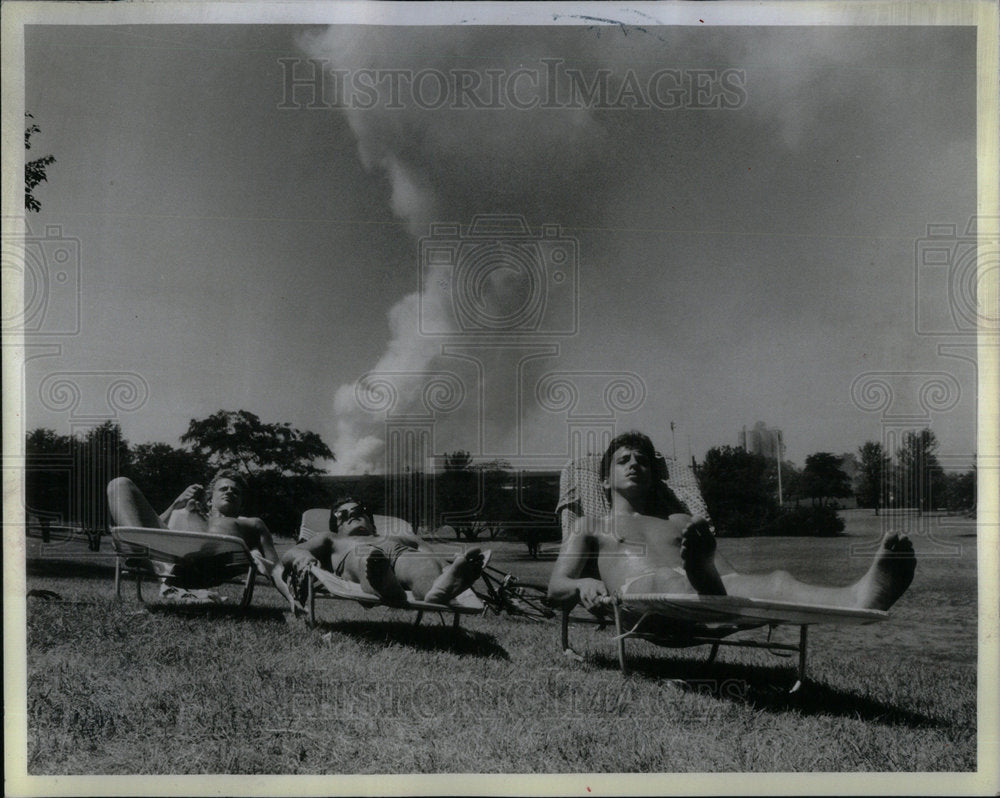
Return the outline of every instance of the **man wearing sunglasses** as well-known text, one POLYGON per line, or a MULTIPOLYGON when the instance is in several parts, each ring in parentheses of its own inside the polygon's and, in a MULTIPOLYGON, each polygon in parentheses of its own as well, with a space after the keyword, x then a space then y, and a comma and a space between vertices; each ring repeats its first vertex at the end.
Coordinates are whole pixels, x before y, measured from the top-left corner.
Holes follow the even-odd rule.
POLYGON ((417 536, 410 534, 379 535, 371 511, 354 497, 345 495, 334 500, 331 511, 329 531, 300 542, 282 556, 285 578, 301 600, 310 566, 317 565, 343 578, 357 583, 389 604, 403 604, 406 600, 406 591, 410 591, 417 600, 445 604, 469 587, 481 575, 485 555, 477 548, 468 550, 448 562, 435 553, 417 536))

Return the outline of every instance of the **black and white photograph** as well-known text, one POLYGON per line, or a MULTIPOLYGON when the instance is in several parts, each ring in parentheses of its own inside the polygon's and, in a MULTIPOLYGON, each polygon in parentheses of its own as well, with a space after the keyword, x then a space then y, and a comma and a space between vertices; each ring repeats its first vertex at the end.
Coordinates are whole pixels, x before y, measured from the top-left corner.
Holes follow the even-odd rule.
POLYGON ((5 782, 8 795, 877 793, 997 794, 999 241, 996 2, 890 3, 11 3, 3 4, 3 302, 5 782))

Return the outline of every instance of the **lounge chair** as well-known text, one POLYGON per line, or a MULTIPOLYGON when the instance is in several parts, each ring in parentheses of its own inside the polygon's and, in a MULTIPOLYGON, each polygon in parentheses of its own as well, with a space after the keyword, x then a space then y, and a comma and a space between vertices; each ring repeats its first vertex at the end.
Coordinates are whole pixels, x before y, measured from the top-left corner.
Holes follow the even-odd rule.
POLYGON ((163 580, 169 585, 194 590, 216 586, 237 579, 244 587, 239 607, 245 609, 252 599, 257 572, 266 574, 268 564, 259 553, 250 550, 242 539, 232 536, 154 528, 115 526, 110 530, 116 555, 115 572, 115 595, 120 598, 122 576, 135 576, 138 600, 143 601, 142 582, 144 578, 163 580))
MULTIPOLYGON (((889 614, 883 611, 765 601, 734 596, 706 596, 694 594, 630 594, 627 583, 620 592, 603 602, 614 618, 619 666, 623 674, 627 674, 625 641, 630 638, 642 638, 661 646, 677 648, 710 644, 709 664, 714 661, 721 645, 798 653, 797 679, 790 692, 798 691, 806 677, 808 626, 822 623, 864 624, 885 620, 889 614), (780 625, 799 625, 799 640, 797 645, 770 641, 770 630, 780 625), (655 616, 667 619, 674 632, 665 634, 643 631, 643 624, 655 616), (735 633, 757 629, 769 627, 768 640, 723 639, 735 633), (640 618, 629 628, 624 628, 626 615, 640 618)), ((589 455, 567 463, 560 476, 560 496, 556 511, 561 520, 563 540, 567 538, 578 518, 585 516, 599 517, 608 513, 609 507, 600 479, 600 456, 589 455)), ((659 499, 668 510, 704 516, 712 524, 690 465, 658 457, 658 466, 666 476, 660 485, 659 499)), ((583 659, 569 645, 569 627, 572 620, 608 625, 607 618, 572 616, 570 610, 562 609, 561 640, 564 655, 578 660, 583 659)), ((584 576, 599 579, 595 564, 589 564, 584 576)))
MULTIPOLYGON (((402 604, 387 604, 377 595, 364 591, 358 583, 343 579, 317 566, 312 567, 307 585, 306 606, 308 621, 313 626, 316 621, 316 599, 348 600, 357 602, 366 608, 382 606, 416 612, 415 625, 419 624, 426 612, 437 612, 443 623, 446 615, 453 615, 452 628, 459 628, 461 615, 482 614, 486 607, 470 588, 445 605, 417 600, 410 591, 406 591, 406 602, 402 604)), ((329 529, 330 508, 314 508, 303 512, 298 538, 301 542, 329 529)), ((374 515, 373 520, 380 535, 399 533, 412 534, 412 526, 401 519, 392 516, 374 515)))

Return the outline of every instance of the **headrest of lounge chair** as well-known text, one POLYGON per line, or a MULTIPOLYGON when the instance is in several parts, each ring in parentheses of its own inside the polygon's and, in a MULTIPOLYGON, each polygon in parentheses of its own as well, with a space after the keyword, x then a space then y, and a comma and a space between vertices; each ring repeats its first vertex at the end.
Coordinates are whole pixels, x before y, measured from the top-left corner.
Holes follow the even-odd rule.
MULTIPOLYGON (((560 495, 556 510, 560 517, 564 538, 580 516, 599 517, 604 515, 610 510, 600 478, 601 455, 589 455, 567 462, 560 476, 560 495)), ((660 498, 666 507, 674 511, 703 516, 712 523, 692 468, 689 464, 664 457, 668 477, 663 481, 663 493, 660 498)))
MULTIPOLYGON (((321 534, 329 531, 330 508, 313 508, 303 512, 297 543, 307 540, 317 534, 321 534)), ((373 514, 373 519, 378 533, 383 535, 404 534, 413 534, 412 527, 409 523, 396 517, 373 514)))

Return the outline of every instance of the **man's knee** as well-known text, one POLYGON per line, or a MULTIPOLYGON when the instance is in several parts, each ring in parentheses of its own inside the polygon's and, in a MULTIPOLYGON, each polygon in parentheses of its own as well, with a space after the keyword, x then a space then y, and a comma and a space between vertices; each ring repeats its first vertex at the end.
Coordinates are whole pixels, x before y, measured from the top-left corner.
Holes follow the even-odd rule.
POLYGON ((126 477, 117 477, 109 482, 107 488, 107 495, 110 500, 123 492, 137 491, 138 490, 132 480, 126 477))

